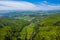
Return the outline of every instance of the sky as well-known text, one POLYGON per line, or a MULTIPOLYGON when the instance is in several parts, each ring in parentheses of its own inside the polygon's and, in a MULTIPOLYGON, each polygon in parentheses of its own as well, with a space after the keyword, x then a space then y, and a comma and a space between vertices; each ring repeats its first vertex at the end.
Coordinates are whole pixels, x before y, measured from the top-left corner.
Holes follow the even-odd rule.
POLYGON ((60 10, 60 0, 0 0, 0 10, 60 10))

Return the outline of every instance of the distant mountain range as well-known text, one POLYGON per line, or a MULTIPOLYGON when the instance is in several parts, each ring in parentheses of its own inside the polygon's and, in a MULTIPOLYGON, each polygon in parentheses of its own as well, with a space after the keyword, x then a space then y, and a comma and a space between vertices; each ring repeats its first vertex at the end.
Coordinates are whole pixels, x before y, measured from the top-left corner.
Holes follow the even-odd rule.
POLYGON ((60 10, 42 10, 34 11, 22 10, 0 10, 0 13, 4 13, 15 12, 60 12, 60 10))
POLYGON ((36 15, 41 13, 46 14, 56 13, 60 13, 60 10, 44 10, 34 11, 30 11, 18 10, 0 10, 0 16, 7 16, 11 15, 9 16, 16 15, 36 15))

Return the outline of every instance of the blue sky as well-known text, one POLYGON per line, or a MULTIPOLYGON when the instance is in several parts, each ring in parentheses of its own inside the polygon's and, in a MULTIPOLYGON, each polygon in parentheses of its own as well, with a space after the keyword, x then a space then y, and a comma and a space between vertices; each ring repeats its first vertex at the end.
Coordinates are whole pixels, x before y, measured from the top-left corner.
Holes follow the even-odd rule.
POLYGON ((34 3, 38 3, 44 1, 46 1, 50 3, 56 4, 60 4, 60 0, 14 0, 17 1, 26 1, 34 3))
POLYGON ((26 1, 34 3, 38 3, 44 1, 46 1, 50 3, 56 4, 60 4, 60 0, 0 0, 1 1, 26 1))
POLYGON ((0 10, 60 10, 60 0, 0 0, 0 10))

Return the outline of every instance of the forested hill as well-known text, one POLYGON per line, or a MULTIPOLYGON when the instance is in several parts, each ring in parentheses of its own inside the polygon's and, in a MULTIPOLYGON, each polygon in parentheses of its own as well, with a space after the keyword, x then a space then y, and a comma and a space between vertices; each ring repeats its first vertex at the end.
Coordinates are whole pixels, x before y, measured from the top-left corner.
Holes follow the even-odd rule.
POLYGON ((60 13, 55 13, 57 14, 52 13, 54 14, 46 15, 41 15, 43 14, 39 15, 30 16, 32 15, 26 15, 22 17, 23 16, 14 16, 14 19, 12 15, 11 19, 10 17, 3 16, 5 17, 0 17, 0 40, 60 40, 60 13))

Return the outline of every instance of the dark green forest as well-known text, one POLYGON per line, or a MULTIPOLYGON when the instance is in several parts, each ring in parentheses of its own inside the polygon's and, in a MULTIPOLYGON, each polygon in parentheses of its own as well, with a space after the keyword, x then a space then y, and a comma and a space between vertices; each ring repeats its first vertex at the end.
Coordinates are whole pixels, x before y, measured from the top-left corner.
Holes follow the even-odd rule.
POLYGON ((16 14, 13 18, 13 16, 11 17, 3 16, 5 17, 0 17, 0 40, 60 40, 60 13, 55 13, 47 15, 40 14, 42 15, 26 15, 19 17, 21 16, 16 16, 16 14))

